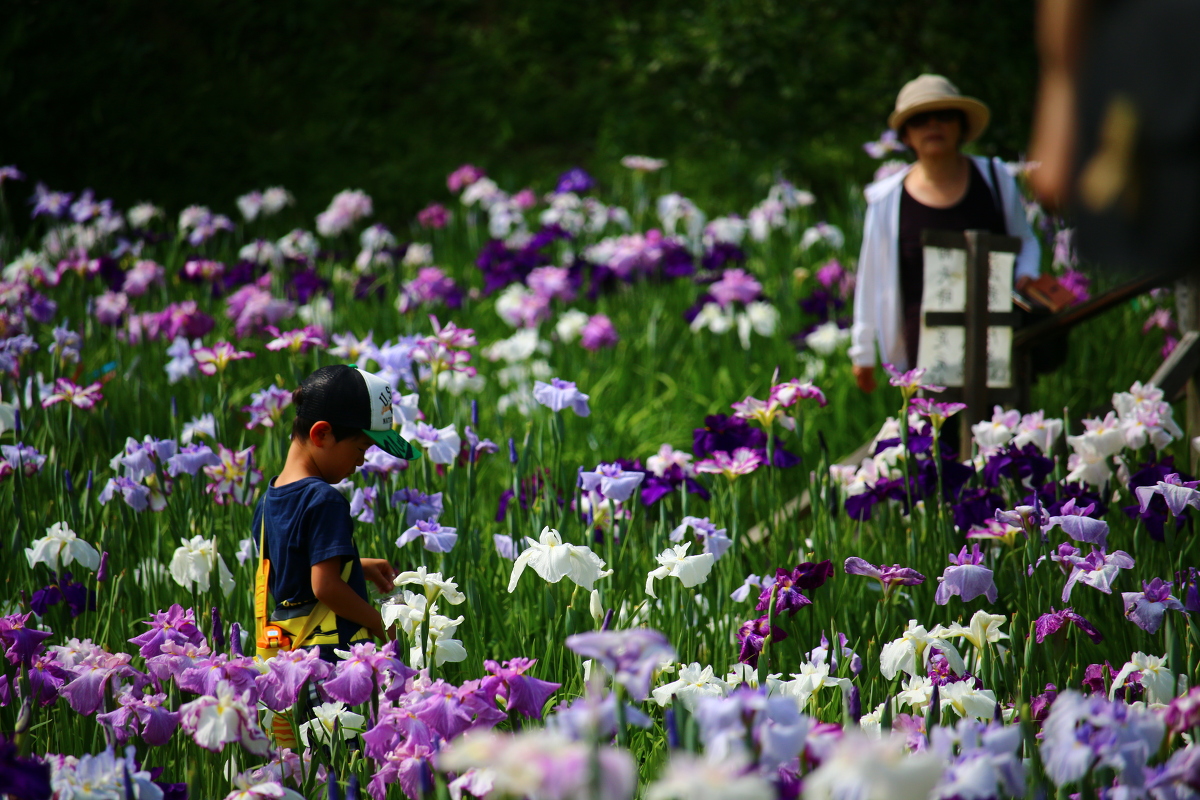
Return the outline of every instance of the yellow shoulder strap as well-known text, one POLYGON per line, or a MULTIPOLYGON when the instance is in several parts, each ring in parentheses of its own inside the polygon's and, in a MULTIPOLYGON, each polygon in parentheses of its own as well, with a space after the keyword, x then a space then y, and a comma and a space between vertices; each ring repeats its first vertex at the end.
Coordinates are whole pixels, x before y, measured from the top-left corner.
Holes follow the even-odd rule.
POLYGON ((258 567, 256 573, 254 600, 256 631, 256 641, 265 641, 266 627, 268 620, 267 599, 270 564, 265 551, 265 522, 266 508, 264 502, 262 522, 260 529, 259 556, 258 567))

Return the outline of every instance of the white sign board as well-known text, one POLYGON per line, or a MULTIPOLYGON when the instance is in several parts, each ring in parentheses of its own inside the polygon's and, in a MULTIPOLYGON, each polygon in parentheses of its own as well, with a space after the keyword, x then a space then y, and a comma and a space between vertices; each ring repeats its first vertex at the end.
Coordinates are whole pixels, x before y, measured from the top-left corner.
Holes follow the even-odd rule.
MULTIPOLYGON (((963 382, 965 343, 965 329, 960 326, 926 326, 925 312, 963 312, 966 305, 966 250, 927 246, 924 250, 924 283, 917 366, 927 368, 926 381, 939 385, 961 387, 963 382)), ((987 386, 993 388, 1012 387, 1012 328, 1005 326, 988 326, 987 386)), ((989 260, 988 311, 993 312, 1010 312, 1012 308, 1011 294, 1015 253, 990 252, 989 260)))

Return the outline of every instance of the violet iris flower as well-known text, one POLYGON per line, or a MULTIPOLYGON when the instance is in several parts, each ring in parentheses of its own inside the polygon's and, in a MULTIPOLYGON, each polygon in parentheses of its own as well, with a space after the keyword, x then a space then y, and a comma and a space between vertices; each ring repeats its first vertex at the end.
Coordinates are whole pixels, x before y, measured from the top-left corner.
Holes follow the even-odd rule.
MULTIPOLYGON (((608 739, 616 736, 618 731, 617 698, 615 692, 609 692, 606 697, 598 698, 588 694, 578 698, 568 705, 557 706, 552 714, 546 718, 546 728, 577 741, 594 741, 608 739)), ((653 724, 651 718, 632 705, 625 702, 624 709, 625 724, 649 729, 653 724)))
POLYGON ((149 677, 130 667, 131 655, 124 653, 109 654, 101 650, 88 656, 74 666, 75 678, 63 688, 61 694, 76 713, 90 715, 103 707, 107 686, 116 678, 132 679, 132 691, 138 691, 150 681, 149 677))
POLYGON ((302 686, 309 680, 323 682, 333 669, 333 665, 321 659, 319 646, 306 650, 302 648, 289 651, 281 651, 273 658, 265 662, 266 671, 254 679, 262 702, 270 709, 277 712, 285 711, 297 703, 302 686))
POLYGON ((858 557, 848 557, 844 563, 844 570, 846 574, 871 577, 879 581, 882 589, 884 600, 888 598, 896 586, 908 586, 919 585, 927 579, 914 569, 902 567, 898 565, 888 565, 875 566, 858 557))
POLYGON ((588 191, 594 186, 595 182, 587 172, 580 167, 573 167, 562 174, 559 178, 554 193, 572 193, 581 194, 588 191))
POLYGON ((417 520, 413 526, 404 531, 396 541, 397 547, 402 547, 418 538, 422 538, 425 549, 431 552, 447 553, 452 550, 456 542, 458 535, 455 528, 441 526, 437 521, 417 520))
POLYGON ((164 642, 189 643, 197 646, 204 642, 204 637, 195 623, 194 611, 190 609, 185 610, 178 604, 174 604, 166 611, 159 611, 153 615, 151 620, 144 622, 152 629, 127 641, 138 646, 144 659, 160 654, 164 642))
POLYGON ((624 686, 633 700, 641 702, 649 695, 653 672, 661 663, 673 661, 677 658, 676 652, 662 632, 649 628, 633 628, 635 629, 590 632, 569 636, 565 641, 566 646, 579 655, 597 661, 614 676, 614 680, 624 686))
MULTIPOLYGON (((759 428, 751 427, 747 420, 722 414, 705 416, 704 427, 693 430, 693 453, 697 459, 703 459, 716 452, 733 453, 740 448, 754 449, 762 460, 766 461, 767 432, 759 428)), ((772 466, 780 468, 788 468, 800 463, 800 458, 783 448, 783 441, 776 436, 772 466)))
POLYGON ((51 768, 49 764, 36 759, 20 757, 17 745, 0 735, 0 783, 11 796, 20 800, 50 800, 53 794, 53 789, 50 782, 51 768))
POLYGON ((58 697, 64 685, 73 678, 74 674, 61 663, 56 654, 43 653, 34 659, 29 667, 27 675, 32 697, 43 706, 47 706, 53 703, 58 697))
POLYGON ((963 602, 968 602, 982 595, 990 602, 995 602, 998 596, 998 592, 992 570, 982 566, 984 556, 977 542, 969 554, 965 544, 957 556, 949 554, 950 565, 939 579, 939 585, 935 595, 935 604, 946 605, 952 596, 960 596, 963 602))
POLYGON ((1048 776, 1060 787, 1079 781, 1090 771, 1098 767, 1111 766, 1117 771, 1117 783, 1129 786, 1143 786, 1146 762, 1158 749, 1164 734, 1164 723, 1159 713, 1094 696, 1088 698, 1072 689, 1060 693, 1051 708, 1043 729, 1043 739, 1040 746, 1042 761, 1048 776))
POLYGON ((6 656, 11 663, 29 665, 43 647, 42 642, 53 634, 49 631, 43 631, 27 626, 32 613, 18 614, 0 617, 0 645, 6 648, 6 656))
POLYGON ((218 684, 228 683, 234 690, 234 694, 240 697, 249 693, 249 701, 255 704, 259 698, 255 680, 261 675, 251 658, 230 658, 226 653, 219 653, 208 657, 195 660, 191 666, 176 675, 176 682, 180 688, 198 695, 209 695, 216 696, 218 684))
POLYGON ((30 609, 40 617, 45 615, 47 609, 61 602, 66 602, 72 618, 77 617, 86 610, 96 611, 96 594, 94 590, 89 590, 83 583, 75 582, 70 571, 63 571, 60 575, 57 583, 51 584, 35 592, 30 601, 30 609))
POLYGON ((801 608, 813 602, 802 591, 811 591, 823 585, 834 573, 831 561, 825 560, 820 562, 803 562, 791 570, 780 568, 776 570, 776 577, 770 584, 764 583, 756 607, 757 611, 766 611, 770 603, 770 599, 773 589, 775 593, 774 614, 780 614, 786 612, 793 614, 801 608))
POLYGON ((112 731, 118 744, 125 744, 136 732, 140 734, 147 744, 158 747, 167 743, 179 725, 180 713, 169 710, 166 694, 143 695, 139 692, 128 692, 116 698, 120 707, 114 711, 97 715, 97 721, 112 731))
POLYGON ((402 682, 417 672, 404 664, 395 654, 395 641, 390 641, 378 650, 374 642, 351 645, 350 650, 336 666, 333 678, 323 682, 322 687, 328 696, 351 705, 357 705, 367 701, 371 696, 378 682, 382 687, 388 674, 402 682))
POLYGON ((759 618, 747 621, 740 626, 737 635, 739 646, 739 652, 738 661, 756 668, 758 664, 758 659, 765 645, 765 639, 769 633, 774 643, 788 638, 787 632, 775 625, 769 625, 766 615, 759 618))
POLYGON ((501 663, 491 660, 486 660, 483 667, 493 675, 483 678, 482 684, 484 689, 506 699, 506 707, 511 712, 517 712, 527 717, 541 719, 542 709, 548 698, 561 688, 561 684, 550 682, 524 675, 536 663, 537 659, 515 658, 501 663))
POLYGON ((689 526, 693 531, 694 538, 703 545, 704 553, 712 553, 715 560, 719 560, 732 544, 732 540, 726 535, 726 529, 717 529, 707 517, 701 518, 690 516, 685 516, 680 524, 669 535, 669 540, 676 543, 682 542, 689 526))
POLYGON ((641 471, 626 471, 618 464, 600 463, 593 472, 580 472, 579 476, 582 482, 582 490, 587 491, 599 491, 605 498, 621 502, 627 501, 642 482, 646 473, 641 471))
POLYGON ((1149 633, 1154 634, 1160 629, 1166 609, 1171 609, 1187 613, 1182 603, 1171 594, 1172 583, 1156 577, 1149 582, 1143 581, 1143 592, 1123 592, 1122 596, 1126 617, 1149 633))
POLYGON ((1068 602, 1072 589, 1077 582, 1081 582, 1107 594, 1112 594, 1111 584, 1121 569, 1131 569, 1134 565, 1134 559, 1126 552, 1119 550, 1110 555, 1101 549, 1094 549, 1088 556, 1068 555, 1061 560, 1072 565, 1072 569, 1062 593, 1062 602, 1068 602))
POLYGON ((1056 611, 1052 606, 1050 612, 1039 617, 1035 623, 1036 640, 1040 644, 1048 637, 1053 635, 1066 627, 1068 623, 1073 624, 1085 633, 1095 644, 1103 641, 1103 636, 1090 622, 1070 608, 1066 608, 1056 611))

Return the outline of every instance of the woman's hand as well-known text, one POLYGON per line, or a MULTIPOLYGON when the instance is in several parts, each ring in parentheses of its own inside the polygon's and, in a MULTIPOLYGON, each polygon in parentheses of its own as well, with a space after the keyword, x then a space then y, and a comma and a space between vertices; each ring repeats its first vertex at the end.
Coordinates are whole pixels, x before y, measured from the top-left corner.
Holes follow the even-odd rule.
POLYGON ((876 388, 875 371, 874 366, 859 366, 855 365, 853 369, 856 382, 860 390, 867 393, 873 392, 876 388))
POLYGON ((389 562, 383 559, 363 558, 360 559, 365 578, 375 585, 380 593, 390 593, 394 587, 393 582, 395 573, 389 562))

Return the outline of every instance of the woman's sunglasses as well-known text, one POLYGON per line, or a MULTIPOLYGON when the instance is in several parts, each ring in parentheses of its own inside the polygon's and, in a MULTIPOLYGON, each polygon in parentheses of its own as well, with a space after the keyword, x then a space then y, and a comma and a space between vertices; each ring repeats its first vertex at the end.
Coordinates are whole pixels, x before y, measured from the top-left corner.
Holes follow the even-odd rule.
POLYGON ((919 128, 924 126, 934 119, 942 123, 950 123, 954 121, 961 121, 963 112, 956 109, 942 109, 918 113, 910 117, 904 125, 919 128))

